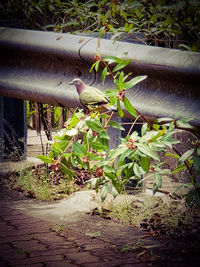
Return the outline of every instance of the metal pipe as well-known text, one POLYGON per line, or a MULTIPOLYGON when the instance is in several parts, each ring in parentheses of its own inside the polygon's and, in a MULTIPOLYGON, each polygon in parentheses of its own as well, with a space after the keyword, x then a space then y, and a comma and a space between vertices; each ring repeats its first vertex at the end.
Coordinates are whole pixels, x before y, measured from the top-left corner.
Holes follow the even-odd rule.
MULTIPOLYGON (((35 31, 4 28, 0 28, 0 54, 1 58, 0 69, 0 95, 54 104, 60 104, 69 107, 75 107, 79 106, 78 96, 74 87, 68 85, 70 80, 78 76, 90 85, 94 79, 94 74, 89 73, 89 69, 94 60, 93 58, 96 53, 97 43, 97 38, 76 35, 35 31)), ((150 117, 173 116, 176 114, 183 117, 193 117, 195 122, 200 126, 200 90, 199 86, 200 72, 200 53, 195 53, 171 49, 154 47, 123 42, 115 42, 102 39, 100 47, 102 56, 115 56, 132 59, 130 65, 126 68, 127 72, 132 72, 134 76, 147 74, 148 79, 139 84, 132 89, 128 90, 127 94, 133 105, 144 115, 150 117)), ((110 89, 114 87, 113 83, 111 79, 107 79, 104 85, 101 84, 100 75, 97 75, 94 85, 103 90, 110 89)))

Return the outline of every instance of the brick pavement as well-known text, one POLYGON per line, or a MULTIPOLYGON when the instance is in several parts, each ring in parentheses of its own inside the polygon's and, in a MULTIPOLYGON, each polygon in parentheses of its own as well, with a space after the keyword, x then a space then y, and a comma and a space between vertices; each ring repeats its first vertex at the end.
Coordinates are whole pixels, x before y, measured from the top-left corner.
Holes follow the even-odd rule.
POLYGON ((124 253, 120 252, 119 248, 113 244, 87 235, 74 229, 70 230, 70 227, 60 229, 57 225, 59 231, 53 228, 52 222, 51 222, 28 216, 16 210, 5 207, 0 207, 0 266, 16 266, 53 267, 66 266, 64 267, 77 266, 99 266, 134 266, 142 267, 147 266, 147 262, 142 262, 137 256, 136 252, 132 252, 124 253))

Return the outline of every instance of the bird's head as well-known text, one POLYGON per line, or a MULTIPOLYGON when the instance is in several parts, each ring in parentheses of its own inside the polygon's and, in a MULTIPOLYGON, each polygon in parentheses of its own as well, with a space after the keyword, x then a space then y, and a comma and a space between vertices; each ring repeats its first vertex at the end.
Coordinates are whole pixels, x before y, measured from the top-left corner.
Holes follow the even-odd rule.
POLYGON ((72 80, 69 84, 70 85, 74 85, 76 87, 77 91, 79 94, 84 90, 85 86, 84 82, 80 79, 78 78, 76 78, 72 80))

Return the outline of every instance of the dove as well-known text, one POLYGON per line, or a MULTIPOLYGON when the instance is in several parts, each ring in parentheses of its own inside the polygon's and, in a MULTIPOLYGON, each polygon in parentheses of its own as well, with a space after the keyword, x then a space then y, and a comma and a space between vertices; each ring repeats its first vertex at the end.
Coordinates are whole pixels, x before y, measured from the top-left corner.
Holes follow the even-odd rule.
POLYGON ((104 96, 103 92, 96 88, 91 86, 86 85, 81 79, 77 78, 74 78, 69 84, 69 85, 73 85, 76 87, 80 102, 84 107, 91 111, 94 110, 102 110, 104 109, 110 111, 117 111, 116 107, 112 106, 109 105, 109 100, 104 96))

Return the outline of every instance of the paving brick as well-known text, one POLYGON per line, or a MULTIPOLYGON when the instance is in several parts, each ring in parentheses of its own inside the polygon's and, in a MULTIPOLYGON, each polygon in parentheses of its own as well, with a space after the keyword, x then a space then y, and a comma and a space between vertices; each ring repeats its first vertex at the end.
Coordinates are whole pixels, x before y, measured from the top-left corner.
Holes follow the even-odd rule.
MULTIPOLYGON (((57 261, 53 261, 54 260, 46 262, 43 263, 47 265, 44 266, 51 267, 73 267, 76 266, 72 263, 70 262, 72 261, 67 260, 57 261)), ((32 266, 35 267, 35 266, 36 265, 32 266)))
POLYGON ((51 242, 52 240, 56 243, 62 243, 66 240, 62 237, 58 236, 54 233, 53 232, 49 232, 47 233, 43 233, 42 235, 39 233, 33 234, 33 238, 39 239, 38 238, 42 241, 49 242, 51 242))
POLYGON ((90 254, 91 253, 85 252, 81 252, 77 253, 67 253, 67 258, 68 258, 75 261, 75 263, 79 264, 82 263, 94 263, 99 261, 99 258, 90 254))
MULTIPOLYGON (((50 262, 51 261, 62 261, 64 260, 62 255, 52 255, 50 256, 44 256, 29 258, 20 259, 14 260, 16 259, 10 259, 9 262, 11 265, 16 264, 20 265, 20 264, 24 266, 32 266, 33 264, 46 263, 50 262)), ((43 265, 44 267, 44 264, 43 265)), ((48 264, 47 265, 48 267, 48 264)))
POLYGON ((29 236, 20 235, 22 236, 18 235, 20 236, 17 235, 17 236, 12 235, 14 236, 4 236, 4 237, 0 239, 0 245, 6 244, 8 243, 19 242, 17 241, 22 242, 28 241, 31 240, 27 237, 29 236))
POLYGON ((57 255, 61 255, 65 256, 68 252, 68 249, 66 248, 61 248, 53 249, 53 250, 48 248, 47 250, 39 251, 41 250, 35 251, 31 251, 29 257, 33 257, 48 256, 57 255))
MULTIPOLYGON (((30 265, 28 264, 23 264, 25 263, 19 264, 13 263, 15 264, 9 265, 15 267, 15 266, 20 267, 29 267, 30 265)), ((44 264, 42 263, 34 263, 32 264, 31 264, 31 266, 36 267, 44 267, 44 264)))
POLYGON ((26 249, 31 251, 36 250, 46 250, 47 246, 46 244, 43 244, 36 240, 23 241, 19 240, 20 241, 14 241, 12 242, 13 246, 17 248, 26 249))
POLYGON ((106 247, 105 243, 103 242, 94 242, 90 243, 87 243, 83 244, 83 246, 84 250, 88 251, 95 250, 100 251, 105 249, 106 247))
POLYGON ((50 225, 46 224, 44 224, 37 222, 39 223, 31 224, 24 224, 20 226, 19 225, 19 230, 22 231, 26 232, 39 233, 46 231, 49 231, 50 225))

